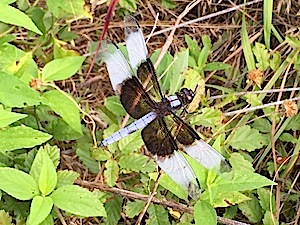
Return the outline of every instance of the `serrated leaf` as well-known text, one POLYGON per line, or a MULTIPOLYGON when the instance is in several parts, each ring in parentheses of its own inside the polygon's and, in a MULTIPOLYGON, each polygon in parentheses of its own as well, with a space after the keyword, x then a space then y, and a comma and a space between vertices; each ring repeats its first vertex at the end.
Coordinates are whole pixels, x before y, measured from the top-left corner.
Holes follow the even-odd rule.
POLYGON ((58 188, 67 185, 72 185, 77 178, 78 178, 80 174, 71 170, 62 170, 57 172, 57 183, 56 187, 58 188))
POLYGON ((281 141, 286 142, 290 142, 294 144, 296 144, 298 141, 299 140, 290 134, 288 133, 282 133, 279 138, 281 141))
POLYGON ((245 170, 249 171, 254 172, 254 169, 251 163, 242 156, 241 154, 237 153, 234 153, 230 154, 230 160, 229 158, 230 164, 234 170, 245 170))
POLYGON ((30 213, 28 219, 26 222, 27 225, 34 225, 39 224, 46 219, 46 218, 50 213, 52 209, 53 205, 53 202, 51 198, 49 197, 35 196, 33 199, 32 204, 31 202, 30 213))
POLYGON ((252 151, 256 149, 258 149, 264 146, 266 137, 260 134, 258 130, 255 129, 250 127, 249 125, 245 125, 245 126, 240 127, 235 130, 233 135, 231 139, 228 141, 228 145, 232 146, 234 149, 252 151))
POLYGON ((133 152, 135 152, 141 148, 144 143, 141 137, 140 132, 141 131, 137 131, 121 139, 118 143, 119 148, 122 152, 123 154, 127 154, 133 152))
POLYGON ((54 189, 57 183, 57 177, 56 170, 52 161, 46 151, 41 151, 42 161, 41 169, 39 179, 39 188, 43 196, 46 196, 51 193, 54 189))
POLYGON ((119 161, 119 163, 120 167, 124 169, 133 171, 137 172, 141 172, 147 173, 155 171, 156 165, 154 161, 149 161, 149 157, 136 153, 131 153, 133 154, 122 155, 119 161))
POLYGON ((3 151, 10 151, 23 148, 31 148, 37 145, 39 145, 49 140, 52 136, 46 133, 41 132, 25 126, 19 126, 15 127, 10 127, 4 130, 0 130, 0 152, 3 151))
POLYGON ((19 10, 15 8, 5 4, 0 3, 0 21, 6 23, 16 25, 22 27, 23 27, 36 33, 42 35, 42 33, 36 26, 32 21, 26 14, 19 10))
POLYGON ((62 80, 66 79, 70 77, 76 73, 80 68, 82 64, 85 59, 85 57, 81 56, 70 56, 65 58, 57 59, 53 60, 45 65, 42 72, 42 77, 43 81, 48 82, 62 80))
POLYGON ((216 212, 212 206, 212 205, 205 201, 199 200, 195 205, 194 210, 195 224, 198 225, 204 225, 202 224, 209 225, 216 225, 217 223, 217 216, 216 212))
POLYGON ((10 107, 17 107, 21 108, 29 106, 38 105, 40 104, 41 100, 39 94, 17 78, 15 76, 0 72, 0 102, 4 104, 5 106, 10 107))
POLYGON ((254 195, 252 195, 250 200, 249 200, 238 205, 238 207, 242 212, 249 220, 249 221, 253 223, 257 223, 261 221, 263 215, 262 214, 262 210, 257 199, 254 195))
POLYGON ((262 71, 266 71, 267 70, 269 66, 270 54, 269 55, 267 48, 266 50, 266 46, 258 42, 256 42, 255 45, 252 50, 255 56, 258 63, 256 63, 256 67, 260 70, 262 71))
POLYGON ((112 155, 106 150, 102 148, 99 148, 95 149, 95 150, 91 152, 91 157, 96 160, 99 161, 106 161, 112 157, 112 155))
POLYGON ((235 191, 223 193, 216 193, 215 195, 211 196, 209 192, 210 191, 205 191, 201 196, 201 200, 209 201, 213 206, 214 207, 226 207, 241 203, 247 200, 250 200, 250 198, 243 194, 239 192, 235 191))
POLYGON ((267 210, 271 211, 272 209, 273 213, 276 213, 276 202, 275 197, 268 189, 264 188, 259 188, 257 191, 258 196, 259 200, 259 202, 262 208, 267 211, 267 210), (270 203, 272 203, 272 207, 271 208, 270 203))
POLYGON ((122 196, 114 196, 113 198, 109 199, 107 203, 105 204, 105 208, 107 212, 110 212, 107 214, 107 218, 105 218, 105 224, 108 225, 117 225, 119 220, 120 220, 121 216, 122 206, 122 196))
POLYGON ((145 201, 137 200, 133 201, 128 201, 126 204, 125 208, 125 212, 127 216, 127 217, 132 218, 133 218, 139 214, 142 210, 145 205, 145 201))
POLYGON ((16 169, 5 167, 0 167, 0 189, 12 196, 20 200, 29 200, 39 193, 39 191, 38 186, 33 177, 32 177, 28 174, 22 171, 16 169))
POLYGON ((269 120, 265 118, 258 118, 260 119, 256 119, 251 125, 251 127, 252 127, 260 131, 261 132, 266 133, 270 133, 271 131, 271 124, 269 120))
POLYGON ((29 115, 17 113, 4 110, 1 110, 0 108, 0 119, 1 117, 0 124, 0 128, 6 127, 7 126, 19 120, 28 116, 29 115))
POLYGON ((275 71, 280 67, 282 60, 281 62, 281 57, 280 53, 276 51, 277 52, 275 52, 271 55, 270 64, 270 68, 274 71, 275 71))
POLYGON ((98 216, 102 216, 106 217, 106 212, 103 205, 97 197, 91 192, 84 188, 74 185, 65 185, 55 190, 50 196, 52 198, 54 205, 61 209, 79 216, 88 217, 98 216))
MULTIPOLYGON (((262 219, 264 225, 279 225, 279 221, 276 219, 276 215, 271 215, 273 214, 269 211, 266 211, 264 215, 263 221, 262 219)), ((282 223, 281 223, 282 225, 284 224, 282 223)))
POLYGON ((99 164, 96 160, 91 157, 90 148, 91 148, 91 144, 85 143, 87 144, 76 144, 75 150, 76 148, 76 154, 77 154, 79 158, 83 163, 92 173, 97 174, 99 171, 99 164))
POLYGON ((52 146, 47 143, 47 144, 40 148, 39 150, 44 149, 45 149, 45 150, 49 156, 55 167, 55 168, 59 165, 60 155, 60 149, 55 145, 56 146, 52 146))
POLYGON ((149 215, 149 217, 146 221, 146 224, 153 225, 166 225, 170 224, 168 217, 168 213, 167 212, 162 206, 158 205, 151 204, 148 209, 147 211, 149 215))
POLYGON ((242 97, 245 98, 248 103, 251 104, 252 107, 262 105, 262 102, 259 96, 255 94, 247 93, 249 94, 246 94, 242 97))
POLYGON ((68 95, 67 93, 63 94, 56 90, 52 90, 44 93, 42 97, 44 98, 43 102, 44 104, 49 106, 56 114, 60 115, 67 124, 73 129, 80 134, 82 134, 81 121, 79 111, 78 109, 71 99, 74 97, 68 95))
POLYGON ((86 11, 84 9, 85 2, 82 0, 63 1, 55 0, 47 0, 47 5, 49 10, 52 12, 55 17, 60 18, 73 18, 78 17, 91 18, 91 15, 86 11))
POLYGON ((111 112, 115 115, 118 116, 125 116, 127 114, 123 106, 122 105, 118 96, 109 96, 111 97, 107 97, 104 101, 104 106, 111 112))
POLYGON ((216 110, 211 108, 205 108, 201 110, 202 113, 196 116, 192 119, 190 123, 193 125, 201 125, 211 127, 215 127, 216 125, 221 123, 222 117, 222 113, 220 110, 216 110))
POLYGON ((107 185, 111 187, 115 185, 117 178, 118 180, 118 175, 119 169, 118 164, 115 160, 111 159, 105 163, 105 166, 106 170, 104 172, 105 182, 106 180, 107 185))
POLYGON ((215 192, 216 193, 220 192, 241 191, 251 190, 271 185, 276 185, 276 183, 268 179, 267 178, 256 173, 255 173, 245 170, 241 171, 236 171, 228 173, 223 173, 222 176, 218 176, 215 180, 213 184, 210 185, 211 190, 215 192))
POLYGON ((291 130, 296 131, 300 130, 300 114, 299 112, 296 116, 292 117, 290 121, 286 127, 285 130, 291 130))

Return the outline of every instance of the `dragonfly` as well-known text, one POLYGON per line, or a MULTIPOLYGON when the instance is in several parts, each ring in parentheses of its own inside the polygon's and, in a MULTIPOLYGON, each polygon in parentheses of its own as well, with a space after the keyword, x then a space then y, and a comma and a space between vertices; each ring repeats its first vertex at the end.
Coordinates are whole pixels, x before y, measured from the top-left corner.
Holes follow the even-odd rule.
POLYGON ((120 102, 130 116, 136 120, 132 123, 119 130, 101 142, 98 147, 104 147, 117 141, 138 130, 142 129, 141 136, 148 151, 161 169, 176 183, 183 189, 187 191, 192 198, 199 196, 200 188, 199 182, 193 170, 182 152, 186 153, 207 169, 218 168, 223 164, 227 164, 225 159, 221 154, 200 138, 196 131, 187 123, 181 117, 182 113, 178 115, 179 111, 183 109, 192 102, 195 95, 191 89, 184 88, 170 96, 165 96, 162 91, 153 65, 149 57, 148 51, 140 25, 134 17, 130 16, 126 16, 124 22, 125 38, 129 59, 129 63, 119 48, 113 43, 109 42, 102 48, 100 58, 105 62, 109 74, 112 87, 116 93, 120 96, 120 102))

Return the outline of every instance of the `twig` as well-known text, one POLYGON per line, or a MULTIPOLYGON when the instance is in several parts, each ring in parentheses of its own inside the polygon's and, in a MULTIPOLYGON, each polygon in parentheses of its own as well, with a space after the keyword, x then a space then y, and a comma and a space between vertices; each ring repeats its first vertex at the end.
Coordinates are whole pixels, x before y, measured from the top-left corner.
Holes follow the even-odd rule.
POLYGON ((67 225, 67 224, 64 219, 58 208, 55 206, 54 209, 57 214, 59 219, 62 224, 63 225, 67 225))
MULTIPOLYGON (((98 189, 109 192, 121 195, 121 196, 133 199, 137 199, 141 200, 146 201, 148 200, 149 196, 133 192, 118 188, 112 187, 108 187, 104 185, 92 182, 85 181, 81 180, 76 180, 75 183, 89 188, 98 189)), ((193 209, 187 206, 177 202, 170 200, 163 200, 153 197, 151 201, 152 203, 161 205, 165 207, 169 207, 176 211, 190 213, 188 214, 192 214, 195 213, 193 209)), ((251 224, 244 223, 237 221, 221 217, 217 217, 218 222, 228 225, 249 225, 251 224)))
POLYGON ((148 198, 145 206, 144 207, 137 220, 136 225, 140 225, 143 218, 153 198, 156 193, 157 187, 158 189, 159 182, 162 172, 162 170, 161 170, 158 175, 157 179, 156 179, 154 187, 151 193, 148 198))
MULTIPOLYGON (((223 113, 223 116, 230 116, 241 113, 244 113, 257 110, 260 109, 261 109, 271 106, 279 105, 283 104, 284 101, 277 101, 279 102, 275 102, 266 104, 259 106, 257 106, 245 109, 238 110, 226 113, 223 113)), ((300 100, 300 97, 297 97, 293 98, 289 99, 289 100, 293 101, 297 101, 300 100)))
MULTIPOLYGON (((188 25, 202 21, 208 19, 224 14, 228 13, 232 11, 234 11, 243 7, 251 5, 257 3, 261 2, 263 0, 254 0, 254 1, 238 5, 231 8, 219 11, 215 13, 210 14, 196 19, 187 21, 183 23, 177 25, 179 26, 175 27, 178 28, 184 27, 188 25)), ((171 31, 171 30, 175 28, 171 27, 153 33, 153 36, 161 34, 167 32, 171 31)))

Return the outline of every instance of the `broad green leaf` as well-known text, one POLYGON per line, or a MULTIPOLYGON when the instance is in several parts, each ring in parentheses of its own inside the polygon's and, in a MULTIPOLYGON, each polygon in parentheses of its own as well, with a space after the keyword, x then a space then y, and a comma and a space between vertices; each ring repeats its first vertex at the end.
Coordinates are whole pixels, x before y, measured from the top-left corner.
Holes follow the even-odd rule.
POLYGON ((260 134, 258 130, 255 129, 250 127, 249 125, 245 125, 245 126, 240 127, 235 130, 233 135, 231 139, 228 141, 228 145, 232 146, 234 149, 252 151, 256 149, 258 149, 264 146, 266 137, 260 134))
POLYGON ((111 97, 107 97, 104 101, 104 106, 111 112, 115 115, 118 116, 125 116, 127 114, 125 110, 120 101, 118 96, 109 96, 111 97))
POLYGON ((70 77, 76 73, 80 68, 82 64, 85 59, 85 57, 81 56, 70 56, 65 58, 57 59, 53 60, 45 65, 42 72, 42 77, 43 81, 48 82, 62 80, 66 79, 70 77))
POLYGON ((253 223, 257 223, 261 221, 263 214, 262 215, 262 210, 257 199, 254 195, 252 195, 250 200, 249 200, 238 205, 238 207, 242 212, 249 220, 249 221, 253 223))
POLYGON ((187 49, 183 51, 176 54, 174 58, 175 61, 171 67, 170 71, 171 69, 172 74, 170 73, 169 72, 168 77, 169 75, 173 76, 170 78, 170 87, 169 94, 171 95, 175 94, 175 92, 179 90, 182 85, 183 81, 185 77, 184 75, 187 69, 188 65, 188 55, 189 53, 187 49))
POLYGON ((10 213, 3 211, 5 210, 0 210, 0 220, 2 224, 0 225, 13 225, 12 221, 12 217, 8 214, 10 213))
POLYGON ((267 210, 271 211, 272 209, 273 213, 276 213, 276 202, 275 197, 268 189, 264 188, 259 188, 257 191, 258 196, 260 205, 264 210, 269 211, 267 210), (272 206, 271 208, 270 204, 271 202, 272 206))
POLYGON ((4 104, 5 106, 10 107, 17 107, 21 108, 35 105, 39 105, 41 101, 39 94, 17 78, 15 76, 0 72, 0 102, 4 104))
POLYGON ((146 224, 151 225, 166 225, 170 224, 168 217, 168 214, 165 208, 160 205, 158 205, 150 204, 150 205, 147 211, 149 215, 149 217, 146 221, 146 224))
POLYGON ((250 200, 250 198, 243 194, 239 192, 235 191, 227 192, 223 193, 217 193, 211 197, 209 191, 205 191, 201 196, 201 200, 204 200, 210 202, 213 206, 214 207, 226 207, 241 203, 247 200, 250 200))
POLYGON ((190 123, 193 125, 201 125, 210 127, 214 127, 219 124, 221 123, 222 117, 222 112, 219 110, 218 110, 211 108, 205 108, 201 110, 201 114, 198 115, 193 118, 192 119, 190 123))
POLYGON ((83 135, 76 131, 62 118, 57 118, 53 120, 46 126, 47 131, 53 135, 53 138, 59 141, 64 141, 77 140, 81 138, 82 136, 83 135))
MULTIPOLYGON (((187 200, 188 198, 188 192, 186 191, 182 188, 170 178, 167 174, 163 173, 160 178, 159 183, 162 186, 166 189, 170 191, 178 197, 182 199, 187 200)), ((149 176, 152 180, 156 181, 158 174, 156 173, 149 173, 149 176)))
POLYGON ((75 172, 71 170, 61 170, 57 172, 57 183, 56 187, 58 188, 67 185, 72 185, 77 178, 79 177, 79 173, 75 172))
POLYGON ((19 120, 28 116, 29 115, 17 113, 4 110, 1 110, 0 108, 0 119, 1 117, 0 124, 0 128, 6 127, 7 126, 19 120))
POLYGON ((29 200, 33 198, 35 196, 39 194, 39 191, 38 186, 33 177, 32 177, 28 174, 22 171, 16 169, 5 167, 0 167, 0 189, 17 199, 22 200, 29 200))
POLYGON ((126 204, 125 208, 125 212, 127 216, 127 217, 132 218, 133 218, 139 214, 142 210, 145 204, 145 201, 137 200, 133 201, 128 201, 126 204))
POLYGON ((255 56, 257 61, 256 66, 259 70, 263 71, 263 72, 267 70, 269 66, 270 56, 267 49, 266 50, 266 46, 258 42, 256 42, 255 45, 252 50, 255 56))
POLYGON ((131 153, 133 154, 124 155, 120 157, 119 164, 122 169, 131 170, 131 171, 140 172, 140 171, 146 173, 152 172, 155 170, 156 166, 155 162, 151 160, 152 161, 149 161, 149 157, 146 156, 141 154, 135 153, 131 153))
POLYGON ((102 203, 100 201, 93 193, 84 188, 74 185, 65 185, 55 190, 50 196, 53 200, 54 205, 61 209, 79 216, 88 217, 98 216, 102 216, 106 217, 106 213, 102 203))
POLYGON ((160 0, 162 7, 168 9, 173 9, 177 7, 177 4, 172 0, 160 0))
POLYGON ((61 116, 66 123, 77 132, 82 135, 81 121, 79 111, 74 102, 72 101, 73 97, 67 94, 68 93, 63 94, 56 90, 52 90, 45 93, 44 93, 42 97, 44 98, 43 101, 44 104, 49 106, 55 113, 61 116))
POLYGON ((118 143, 119 148, 122 152, 123 154, 127 154, 133 152, 135 152, 141 148, 144 143, 141 137, 140 131, 137 131, 121 139, 118 143))
POLYGON ((249 93, 250 94, 246 94, 242 97, 245 98, 248 103, 251 104, 252 107, 261 105, 263 104, 258 95, 249 93))
POLYGON ((300 41, 297 37, 287 36, 286 35, 286 40, 288 44, 292 47, 297 49, 300 48, 300 41))
POLYGON ((87 18, 91 18, 91 16, 88 12, 84 10, 85 3, 84 0, 61 1, 59 1, 61 0, 47 0, 47 5, 49 10, 52 12, 55 17, 60 18, 74 18, 79 17, 87 18))
POLYGON ((299 140, 290 134, 288 133, 282 133, 279 138, 281 141, 286 142, 290 142, 294 144, 296 144, 298 141, 299 140))
POLYGON ((111 159, 105 163, 105 166, 106 170, 104 171, 104 175, 107 185, 111 187, 115 185, 117 178, 118 180, 118 175, 119 169, 118 164, 115 160, 111 159))
POLYGON ((245 170, 249 171, 254 172, 254 169, 251 163, 242 156, 241 154, 237 153, 234 153, 230 154, 230 160, 229 158, 230 164, 234 170, 245 170))
POLYGON ((60 155, 60 149, 55 145, 56 146, 52 146, 47 143, 47 144, 40 148, 40 151, 43 147, 47 153, 52 161, 55 167, 55 168, 59 165, 60 155))
POLYGON ((57 182, 57 177, 56 170, 52 161, 46 151, 41 151, 42 158, 41 173, 40 171, 39 182, 39 188, 43 196, 46 196, 52 192, 56 186, 57 182))
POLYGON ((42 131, 35 130, 29 127, 23 126, 17 126, 15 127, 10 127, 4 130, 0 130, 0 152, 3 151, 10 151, 23 148, 31 148, 37 145, 39 145, 49 140, 52 136, 46 133, 40 132, 42 131))
POLYGON ((84 144, 76 144, 75 146, 76 154, 83 163, 92 173, 97 174, 99 171, 99 162, 97 162, 93 157, 92 159, 90 150, 92 146, 88 143, 84 144))
POLYGON ((137 5, 136 0, 120 0, 119 3, 121 7, 126 9, 132 12, 135 12, 137 9, 137 5))
POLYGON ((251 190, 271 185, 276 185, 276 183, 268 179, 267 178, 256 173, 251 172, 247 170, 243 170, 241 171, 236 171, 228 173, 223 173, 222 176, 218 176, 215 180, 213 184, 210 185, 211 190, 215 193, 225 192, 236 191, 242 191, 251 190))
MULTIPOLYGON (((262 219, 264 225, 279 225, 279 221, 276 219, 276 215, 271 215, 273 214, 269 211, 266 211, 264 215, 263 221, 262 219)), ((285 223, 281 223, 282 225, 285 223)), ((273 212, 274 214, 274 211, 273 212)))
POLYGON ((203 69, 204 71, 208 71, 223 70, 227 70, 231 68, 231 65, 221 62, 214 62, 206 64, 204 68, 203 69))
POLYGON ((54 59, 58 59, 63 58, 75 56, 80 56, 80 53, 74 50, 70 50, 63 48, 63 44, 64 45, 68 44, 64 42, 57 39, 54 39, 54 49, 53 47, 54 55, 54 59))
POLYGON ((46 219, 46 218, 50 213, 52 209, 53 205, 53 202, 51 198, 49 197, 35 196, 32 201, 30 209, 30 213, 27 221, 26 222, 27 225, 34 225, 39 224, 46 219))
POLYGON ((254 121, 255 122, 251 124, 251 128, 252 127, 260 131, 261 132, 266 133, 270 133, 271 131, 271 124, 269 120, 265 118, 258 118, 254 121))
POLYGON ((121 216, 122 208, 122 196, 118 195, 117 196, 115 195, 114 197, 109 199, 105 204, 105 208, 107 213, 107 218, 105 218, 105 224, 108 225, 117 225, 119 220, 120 220, 121 216))
POLYGON ((19 10, 6 4, 0 3, 0 21, 6 23, 23 27, 36 33, 42 35, 42 33, 36 26, 32 21, 26 14, 19 10))
POLYGON ((282 61, 281 62, 281 57, 280 53, 276 51, 277 52, 275 52, 271 55, 270 62, 270 68, 274 71, 276 71, 279 67, 282 61))
POLYGON ((38 224, 41 225, 53 225, 54 224, 54 220, 52 215, 50 214, 49 214, 42 223, 38 224))
POLYGON ((189 51, 189 53, 194 59, 198 59, 200 53, 200 49, 198 44, 196 40, 192 39, 187 35, 185 33, 185 42, 187 43, 189 51))
POLYGON ((111 153, 103 148, 96 148, 98 149, 94 149, 91 153, 91 157, 96 160, 99 161, 106 161, 112 157, 111 153))
POLYGON ((290 121, 286 127, 285 130, 291 130, 296 131, 300 130, 300 114, 299 112, 296 116, 292 117, 290 121))
POLYGON ((212 46, 211 41, 209 37, 210 36, 205 35, 201 37, 203 43, 203 47, 200 52, 198 59, 198 61, 197 63, 199 68, 202 70, 205 66, 206 65, 208 56, 211 54, 211 48, 212 46))
POLYGON ((212 205, 205 201, 199 200, 195 205, 194 210, 195 224, 198 225, 216 225, 217 223, 217 215, 215 210, 212 206, 212 205))

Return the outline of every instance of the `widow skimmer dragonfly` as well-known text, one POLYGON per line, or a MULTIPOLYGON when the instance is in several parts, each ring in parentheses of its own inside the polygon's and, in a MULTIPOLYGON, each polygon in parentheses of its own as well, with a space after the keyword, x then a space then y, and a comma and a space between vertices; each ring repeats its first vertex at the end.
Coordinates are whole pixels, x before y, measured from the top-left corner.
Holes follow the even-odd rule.
POLYGON ((159 167, 166 173, 180 186, 187 191, 192 198, 199 195, 200 185, 193 170, 179 149, 178 145, 182 146, 183 150, 202 165, 208 169, 221 166, 226 160, 222 155, 201 139, 195 130, 181 119, 176 113, 181 109, 189 104, 193 100, 194 92, 186 88, 182 89, 173 96, 164 96, 160 87, 155 70, 151 61, 148 57, 148 51, 144 39, 141 28, 134 17, 126 16, 124 30, 125 28, 126 43, 130 64, 116 45, 109 43, 102 50, 100 54, 101 59, 105 62, 109 73, 112 86, 114 90, 120 97, 121 103, 129 115, 137 120, 125 127, 114 133, 99 144, 99 147, 106 146, 142 128, 141 135, 146 147, 156 161, 159 167), (166 118, 173 121, 170 128, 167 123, 166 118), (153 99, 158 96, 161 100, 158 102, 153 99), (153 90, 147 92, 151 86, 153 90), (146 83, 145 87, 142 86, 146 83))

